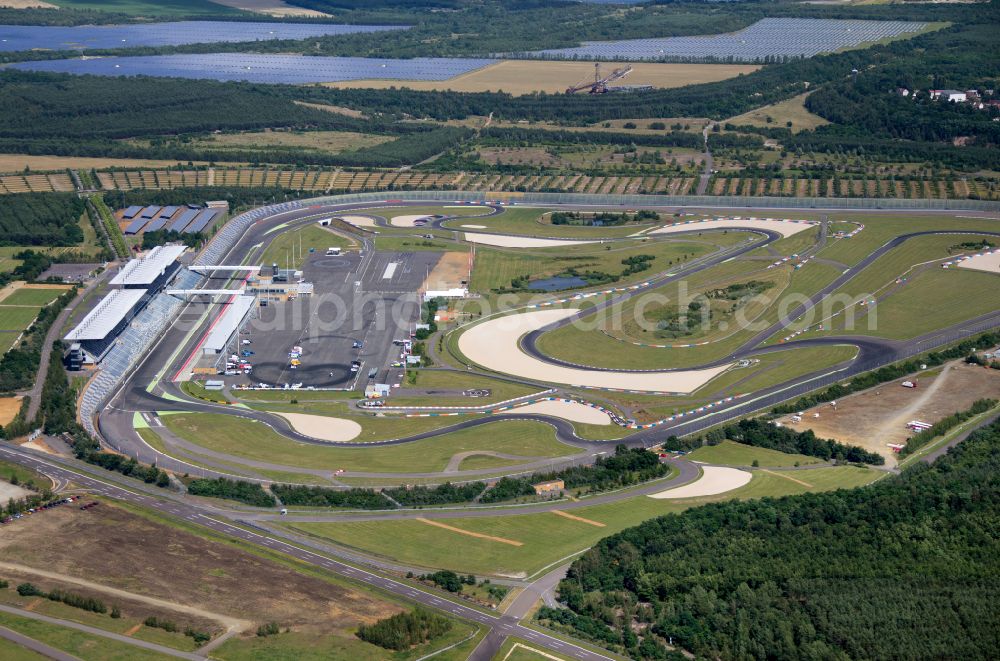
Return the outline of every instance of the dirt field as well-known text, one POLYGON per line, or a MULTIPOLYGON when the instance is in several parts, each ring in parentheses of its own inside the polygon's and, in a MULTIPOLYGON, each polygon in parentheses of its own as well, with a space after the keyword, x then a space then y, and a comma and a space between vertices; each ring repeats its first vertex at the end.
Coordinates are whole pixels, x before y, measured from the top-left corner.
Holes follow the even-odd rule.
POLYGON ((246 11, 280 17, 289 16, 324 17, 329 15, 318 11, 290 5, 280 0, 210 0, 217 4, 246 11))
POLYGON ((0 0, 0 7, 19 9, 32 8, 43 8, 54 9, 59 8, 55 5, 39 0, 0 0))
POLYGON ((896 465, 895 456, 888 444, 902 444, 913 434, 905 425, 910 419, 933 423, 952 413, 966 409, 976 400, 982 398, 1000 398, 1000 371, 955 362, 946 365, 937 376, 918 378, 917 389, 902 388, 900 379, 838 401, 836 411, 829 403, 806 411, 801 423, 792 423, 788 417, 780 418, 781 423, 797 430, 812 429, 820 438, 831 438, 844 443, 857 445, 885 456, 889 466, 896 465), (820 418, 814 418, 813 413, 820 413, 820 418))
POLYGON ((424 290, 441 290, 462 288, 467 286, 470 276, 470 263, 469 254, 464 252, 446 252, 431 271, 421 287, 424 290))
MULTIPOLYGON (((349 88, 373 88, 404 87, 419 90, 452 90, 462 92, 502 91, 517 95, 523 95, 538 91, 553 93, 563 92, 569 87, 585 80, 593 80, 595 66, 590 62, 564 62, 533 60, 504 60, 496 64, 443 81, 361 80, 327 83, 330 87, 349 88)), ((754 71, 759 67, 749 65, 634 63, 633 71, 623 82, 628 85, 651 85, 658 88, 673 88, 692 84, 719 81, 754 71)), ((607 64, 602 68, 610 73, 613 65, 607 64)))
MULTIPOLYGON (((0 154, 0 172, 21 174, 26 167, 36 171, 61 171, 67 168, 80 169, 99 169, 115 167, 123 168, 165 167, 176 165, 178 161, 174 161, 147 159, 133 159, 73 157, 15 154, 0 154)), ((195 164, 204 164, 203 161, 195 164)))
POLYGON ((5 527, 0 540, 0 555, 5 561, 151 597, 258 623, 276 621, 297 631, 353 636, 352 629, 360 622, 371 622, 402 609, 367 594, 298 573, 284 566, 220 542, 212 542, 177 528, 160 524, 104 502, 98 507, 84 512, 75 507, 58 508, 5 527))
POLYGON ((0 398, 0 425, 5 425, 9 423, 13 420, 20 408, 22 396, 16 396, 14 397, 8 397, 0 398))

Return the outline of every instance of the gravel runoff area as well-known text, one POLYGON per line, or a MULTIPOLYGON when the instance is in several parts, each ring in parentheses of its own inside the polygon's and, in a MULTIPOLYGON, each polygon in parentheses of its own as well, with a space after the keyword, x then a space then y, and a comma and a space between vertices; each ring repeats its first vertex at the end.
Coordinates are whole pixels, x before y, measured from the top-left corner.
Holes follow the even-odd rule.
POLYGON ((611 419, 609 415, 600 409, 573 401, 549 400, 535 403, 508 411, 502 411, 506 414, 539 414, 557 417, 573 422, 598 425, 611 425, 611 419))
POLYGON ((423 215, 406 215, 394 216, 389 220, 391 226, 398 227, 410 228, 415 227, 416 221, 429 219, 431 217, 425 214, 423 215))
POLYGON ((343 216, 337 216, 335 217, 347 223, 357 227, 370 228, 378 227, 376 222, 373 218, 366 216, 347 215, 343 216))
POLYGON ((727 369, 729 364, 711 368, 687 370, 636 372, 592 370, 584 368, 572 368, 551 364, 524 353, 518 345, 522 335, 578 313, 576 308, 535 311, 505 316, 479 323, 465 331, 459 338, 459 349, 470 360, 488 369, 502 373, 543 382, 566 384, 581 387, 621 389, 633 391, 683 393, 693 392, 727 369))
POLYGON ((332 442, 349 442, 361 434, 362 428, 357 422, 345 419, 316 415, 281 412, 272 412, 288 421, 296 431, 316 439, 332 442))
POLYGON ((769 230, 779 233, 784 237, 788 237, 800 232, 817 227, 818 225, 810 222, 769 219, 752 220, 744 219, 711 219, 713 220, 699 221, 670 225, 648 232, 649 235, 681 232, 704 231, 740 227, 738 228, 769 230))
POLYGON ((502 247, 519 248, 538 248, 585 244, 590 243, 597 243, 599 241, 550 239, 516 236, 475 233, 466 232, 464 236, 465 240, 472 243, 502 247))
POLYGON ((995 273, 1000 273, 1000 249, 994 252, 974 256, 962 261, 957 264, 958 268, 977 270, 995 273))
POLYGON ((724 493, 746 485, 751 481, 752 476, 750 472, 734 468, 713 466, 702 466, 702 477, 692 483, 649 495, 655 499, 675 499, 710 496, 724 493))

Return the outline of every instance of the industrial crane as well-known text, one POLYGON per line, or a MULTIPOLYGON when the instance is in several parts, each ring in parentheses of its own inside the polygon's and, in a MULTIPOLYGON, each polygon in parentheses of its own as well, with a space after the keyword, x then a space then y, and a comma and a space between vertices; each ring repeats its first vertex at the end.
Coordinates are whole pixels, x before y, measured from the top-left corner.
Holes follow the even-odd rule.
POLYGON ((573 94, 587 89, 589 94, 603 94, 609 91, 608 83, 623 79, 634 70, 631 65, 622 68, 614 69, 608 76, 601 77, 601 67, 599 62, 595 62, 595 72, 593 81, 587 81, 567 88, 566 94, 573 94))

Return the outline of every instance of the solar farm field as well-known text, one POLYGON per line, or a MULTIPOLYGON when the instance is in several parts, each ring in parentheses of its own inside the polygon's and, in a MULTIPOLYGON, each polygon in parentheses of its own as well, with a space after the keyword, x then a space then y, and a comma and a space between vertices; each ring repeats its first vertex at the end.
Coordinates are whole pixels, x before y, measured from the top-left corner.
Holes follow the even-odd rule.
POLYGON ((382 59, 349 57, 312 57, 297 55, 271 55, 236 53, 144 56, 22 62, 10 66, 24 70, 109 76, 147 76, 213 80, 227 82, 241 81, 270 84, 300 84, 369 79, 400 80, 446 80, 496 62, 489 59, 445 58, 382 59))
POLYGON ((290 40, 324 36, 374 32, 402 29, 398 26, 279 23, 248 22, 183 21, 159 23, 94 26, 62 26, 8 25, 0 26, 0 51, 19 51, 35 49, 68 50, 171 46, 199 43, 246 42, 269 40, 290 40))
POLYGON ((816 19, 800 18, 765 18, 742 30, 732 33, 707 36, 692 36, 600 42, 586 42, 580 47, 536 51, 533 56, 628 61, 651 61, 671 59, 706 61, 762 62, 767 58, 787 58, 810 57, 818 54, 846 49, 917 33, 927 28, 927 24, 918 22, 816 19))

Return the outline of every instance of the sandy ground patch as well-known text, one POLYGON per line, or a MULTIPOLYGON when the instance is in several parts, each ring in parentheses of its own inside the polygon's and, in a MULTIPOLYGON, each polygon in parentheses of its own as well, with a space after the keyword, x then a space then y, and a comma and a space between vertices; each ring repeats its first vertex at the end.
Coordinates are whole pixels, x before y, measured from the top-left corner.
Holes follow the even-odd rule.
POLYGON ((58 456, 60 453, 47 444, 42 437, 39 437, 34 440, 23 443, 20 447, 37 450, 49 454, 58 456))
POLYGON ((839 400, 835 410, 829 403, 805 410, 802 421, 794 424, 787 415, 779 419, 780 423, 796 430, 812 429, 818 437, 833 439, 846 444, 856 445, 885 456, 888 467, 896 464, 895 456, 888 444, 903 444, 914 433, 904 426, 912 419, 932 424, 957 411, 965 410, 976 400, 982 398, 1000 398, 1000 371, 987 369, 958 362, 949 364, 939 375, 928 377, 918 375, 917 389, 902 388, 900 379, 839 400))
POLYGON ((290 16, 319 17, 325 17, 329 15, 319 11, 290 5, 280 0, 210 0, 217 4, 255 13, 264 14, 277 17, 290 16))
POLYGON ((316 415, 281 412, 271 412, 286 419, 297 432, 318 439, 333 442, 346 442, 354 439, 363 431, 359 424, 351 420, 316 415))
POLYGON ((473 537, 506 544, 517 547, 523 546, 523 542, 474 532, 455 527, 436 521, 420 517, 414 519, 423 523, 461 534, 473 537))
MULTIPOLYGON (((589 61, 578 62, 535 60, 504 60, 494 64, 441 81, 412 81, 366 80, 334 82, 328 86, 346 88, 386 88, 392 86, 421 90, 450 90, 464 92, 504 91, 514 95, 522 95, 540 91, 562 93, 569 87, 585 80, 594 80, 594 64, 589 61)), ((760 67, 748 65, 633 63, 633 71, 622 83, 630 85, 651 85, 658 88, 672 88, 690 84, 719 81, 754 71, 760 67)), ((613 69, 624 65, 613 63, 604 63, 601 70, 609 74, 613 69)))
POLYGON ((751 229, 765 229, 780 233, 784 238, 818 226, 816 224, 775 219, 767 220, 760 219, 751 221, 746 219, 738 220, 713 219, 701 222, 682 223, 668 226, 648 232, 649 235, 681 232, 704 231, 737 227, 751 229))
POLYGON ((0 501, 2 501, 5 505, 9 499, 19 499, 29 495, 33 492, 5 481, 0 480, 0 501))
POLYGON ((416 221, 427 219, 431 217, 427 215, 403 215, 399 216, 395 216, 390 219, 390 225, 397 227, 403 227, 410 228, 414 227, 416 221))
POLYGON ((536 414, 549 415, 580 423, 599 425, 611 425, 611 420, 607 413, 595 408, 574 401, 552 400, 547 400, 514 409, 503 413, 524 414, 536 414))
POLYGON ((460 225, 460 227, 470 229, 487 229, 487 227, 482 225, 468 224, 462 224, 464 225, 460 225))
POLYGON ((377 227, 376 221, 372 218, 365 216, 345 215, 347 216, 337 216, 335 217, 347 223, 357 227, 370 228, 377 227))
POLYGON ((606 527, 606 524, 571 514, 561 510, 553 510, 553 513, 564 518, 565 518, 584 523, 597 527, 606 527))
POLYGON ((31 283, 29 284, 22 284, 22 288, 27 289, 38 289, 61 290, 65 291, 70 289, 74 286, 67 284, 43 283, 31 283))
POLYGON ((425 290, 442 290, 466 288, 470 277, 470 254, 463 252, 445 252, 423 282, 421 289, 425 290))
POLYGON ((605 388, 650 392, 688 393, 694 391, 728 368, 727 365, 704 369, 670 371, 626 372, 591 370, 583 368, 570 368, 551 364, 530 356, 520 350, 519 341, 522 335, 575 314, 576 309, 551 309, 505 316, 478 324, 463 333, 459 339, 459 348, 466 357, 488 369, 538 381, 571 385, 582 387, 605 388))
POLYGON ((958 268, 977 270, 995 273, 1000 273, 1000 249, 988 254, 978 255, 962 261, 957 264, 958 268))
POLYGON ((598 241, 576 240, 547 239, 528 237, 487 234, 466 232, 464 236, 465 240, 474 243, 502 247, 525 248, 531 248, 552 247, 593 243, 598 241))
POLYGON ((649 495, 655 499, 675 499, 710 496, 724 493, 746 485, 752 478, 752 473, 735 468, 711 466, 702 466, 703 475, 697 480, 690 484, 649 495))
POLYGON ((39 0, 0 0, 0 7, 18 9, 35 8, 58 9, 58 6, 50 3, 39 0))
POLYGON ((21 396, 8 397, 0 398, 0 425, 5 425, 11 422, 15 417, 20 409, 22 398, 21 396))

